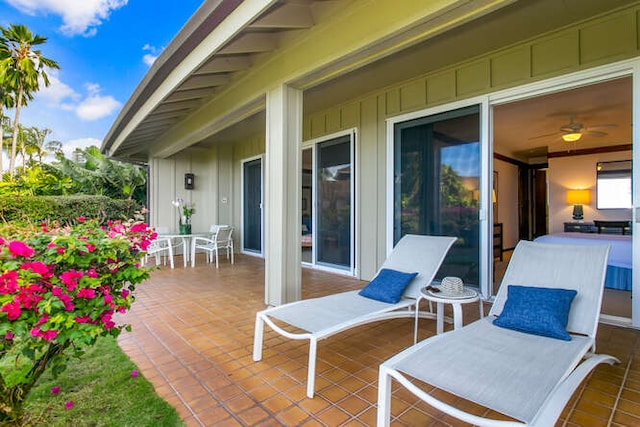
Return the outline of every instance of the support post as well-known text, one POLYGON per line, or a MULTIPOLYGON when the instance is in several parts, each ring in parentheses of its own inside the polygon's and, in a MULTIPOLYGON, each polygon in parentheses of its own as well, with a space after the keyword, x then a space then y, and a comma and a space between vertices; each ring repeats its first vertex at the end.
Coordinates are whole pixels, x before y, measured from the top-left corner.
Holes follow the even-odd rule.
POLYGON ((301 227, 301 156, 300 145, 302 138, 302 91, 284 85, 268 90, 266 101, 266 131, 265 242, 265 303, 274 306, 301 299, 301 249, 300 245, 301 227))

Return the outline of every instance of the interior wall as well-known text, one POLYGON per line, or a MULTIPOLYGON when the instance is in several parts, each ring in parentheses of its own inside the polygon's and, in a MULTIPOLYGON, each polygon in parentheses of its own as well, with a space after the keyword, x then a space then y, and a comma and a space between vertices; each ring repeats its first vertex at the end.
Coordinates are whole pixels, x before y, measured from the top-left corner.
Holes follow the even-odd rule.
POLYGON ((496 196, 497 200, 497 218, 494 217, 494 223, 503 223, 503 249, 511 249, 515 247, 519 239, 518 221, 518 166, 512 164, 498 159, 494 159, 494 172, 497 172, 498 179, 496 196))
POLYGON ((572 222, 573 206, 567 205, 566 200, 566 190, 571 189, 590 189, 590 203, 583 206, 585 222, 591 222, 595 219, 600 220, 631 220, 631 209, 624 209, 596 210, 596 162, 608 161, 631 160, 632 151, 618 152, 554 158, 549 159, 548 179, 549 183, 549 233, 564 232, 564 222, 572 222))

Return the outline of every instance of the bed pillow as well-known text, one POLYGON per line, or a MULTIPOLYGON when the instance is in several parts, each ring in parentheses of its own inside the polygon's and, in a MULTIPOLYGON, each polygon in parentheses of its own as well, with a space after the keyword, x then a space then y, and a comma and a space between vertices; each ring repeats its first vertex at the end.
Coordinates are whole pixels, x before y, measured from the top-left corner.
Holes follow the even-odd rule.
POLYGON ((497 326, 527 333, 568 341, 572 340, 566 329, 571 304, 577 294, 576 290, 508 285, 507 298, 502 313, 492 322, 497 326))
POLYGON ((383 302, 395 304, 399 301, 404 291, 412 280, 416 277, 418 273, 406 273, 390 269, 382 268, 375 278, 364 288, 359 293, 358 295, 383 302))

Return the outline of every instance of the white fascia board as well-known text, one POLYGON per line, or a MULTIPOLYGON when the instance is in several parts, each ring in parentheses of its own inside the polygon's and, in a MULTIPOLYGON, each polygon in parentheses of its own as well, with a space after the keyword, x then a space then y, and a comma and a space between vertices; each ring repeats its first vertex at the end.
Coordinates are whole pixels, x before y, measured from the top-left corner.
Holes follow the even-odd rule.
POLYGON ((230 40, 278 0, 248 0, 243 2, 226 18, 176 67, 133 116, 117 137, 109 151, 111 155, 115 153, 124 140, 160 102, 178 86, 196 69, 210 57, 212 53, 218 51, 230 40))

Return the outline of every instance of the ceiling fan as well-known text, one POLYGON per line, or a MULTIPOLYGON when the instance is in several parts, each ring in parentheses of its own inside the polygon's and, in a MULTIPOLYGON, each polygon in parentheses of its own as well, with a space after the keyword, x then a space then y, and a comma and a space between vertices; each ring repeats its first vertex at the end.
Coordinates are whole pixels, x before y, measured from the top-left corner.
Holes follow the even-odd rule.
POLYGON ((608 135, 606 132, 596 129, 614 128, 618 126, 614 124, 608 124, 586 127, 581 123, 575 122, 575 115, 571 114, 569 117, 569 123, 566 124, 560 127, 558 131, 549 134, 541 135, 529 138, 531 140, 545 137, 554 136, 559 134, 564 142, 575 142, 582 138, 583 135, 598 137, 602 137, 608 135))

